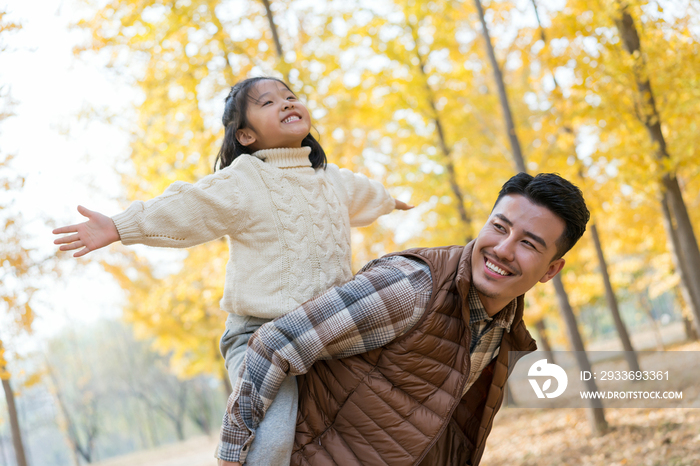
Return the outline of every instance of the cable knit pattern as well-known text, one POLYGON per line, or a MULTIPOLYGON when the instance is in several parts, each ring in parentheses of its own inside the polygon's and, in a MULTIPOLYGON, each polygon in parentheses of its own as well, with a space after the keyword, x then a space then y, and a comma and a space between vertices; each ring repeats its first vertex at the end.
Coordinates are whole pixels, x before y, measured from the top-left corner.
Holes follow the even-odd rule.
POLYGON ((232 165, 193 184, 178 182, 173 184, 160 196, 146 202, 136 201, 124 212, 112 217, 124 244, 144 244, 163 247, 188 247, 225 236, 229 237, 230 257, 227 266, 222 309, 231 313, 271 319, 285 314, 316 295, 351 279, 350 227, 366 225, 394 209, 394 200, 380 183, 331 164, 325 169, 313 169, 308 158, 310 147, 293 149, 269 149, 238 157, 232 165))

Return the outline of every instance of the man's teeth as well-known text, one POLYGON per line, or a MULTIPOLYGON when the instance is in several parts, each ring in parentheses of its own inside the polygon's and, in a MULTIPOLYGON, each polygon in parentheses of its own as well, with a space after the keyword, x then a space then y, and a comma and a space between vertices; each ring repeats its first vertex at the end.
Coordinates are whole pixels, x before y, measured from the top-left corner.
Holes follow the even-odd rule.
POLYGON ((291 116, 282 121, 284 122, 282 123, 288 123, 294 121, 302 119, 298 116, 291 116))
POLYGON ((506 271, 505 271, 489 261, 486 262, 486 267, 500 275, 505 276, 510 275, 510 273, 506 271))

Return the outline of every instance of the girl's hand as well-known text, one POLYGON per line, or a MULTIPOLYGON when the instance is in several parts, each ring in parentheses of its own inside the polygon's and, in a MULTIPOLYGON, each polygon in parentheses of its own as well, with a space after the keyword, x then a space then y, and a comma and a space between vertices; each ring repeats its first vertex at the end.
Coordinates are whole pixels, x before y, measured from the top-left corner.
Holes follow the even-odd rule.
POLYGON ((74 233, 77 234, 62 237, 55 240, 53 244, 64 244, 58 248, 62 251, 75 250, 73 249, 84 248, 73 254, 73 257, 79 257, 97 249, 107 246, 112 243, 120 240, 119 233, 111 218, 97 212, 91 211, 84 207, 78 205, 78 212, 82 215, 88 218, 88 222, 58 228, 53 230, 53 234, 74 233))
POLYGON ((398 210, 409 210, 414 208, 416 206, 410 205, 409 205, 399 200, 395 199, 395 209, 398 210))
POLYGON ((219 459, 218 462, 218 466, 241 466, 241 463, 237 462, 230 462, 219 459))

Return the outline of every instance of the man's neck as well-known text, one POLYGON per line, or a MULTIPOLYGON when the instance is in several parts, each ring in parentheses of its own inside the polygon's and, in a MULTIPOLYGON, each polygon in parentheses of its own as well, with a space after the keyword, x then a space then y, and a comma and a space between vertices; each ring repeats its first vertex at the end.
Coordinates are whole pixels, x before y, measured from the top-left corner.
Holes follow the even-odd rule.
POLYGON ((505 302, 501 299, 495 298, 491 298, 487 297, 477 290, 477 294, 487 314, 492 317, 498 313, 510 303, 510 300, 505 302))

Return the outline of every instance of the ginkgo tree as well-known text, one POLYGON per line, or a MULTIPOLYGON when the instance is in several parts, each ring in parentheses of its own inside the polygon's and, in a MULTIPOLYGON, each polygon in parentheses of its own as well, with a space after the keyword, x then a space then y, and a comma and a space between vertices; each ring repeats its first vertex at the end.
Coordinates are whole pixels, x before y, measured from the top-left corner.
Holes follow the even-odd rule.
MULTIPOLYGON (((623 198, 644 196, 657 201, 656 211, 643 220, 652 224, 657 245, 666 246, 659 228, 665 223, 669 242, 679 272, 691 290, 699 281, 691 275, 697 270, 697 241, 693 233, 699 220, 685 204, 678 179, 697 177, 696 151, 698 134, 694 129, 693 110, 698 104, 697 61, 689 58, 697 53, 697 16, 691 13, 698 8, 690 2, 677 2, 664 12, 661 4, 648 4, 644 2, 609 2, 594 6, 587 2, 572 1, 564 11, 552 12, 551 26, 548 30, 554 45, 548 52, 548 62, 566 84, 565 99, 559 99, 558 105, 564 117, 588 133, 587 138, 598 140, 593 153, 586 157, 591 175, 598 179, 596 190, 608 197, 610 192, 620 192, 623 198), (684 242, 672 247, 682 237, 684 242), (668 201, 673 197, 673 208, 668 201)), ((634 234, 627 220, 636 220, 641 213, 634 208, 636 202, 606 203, 605 209, 618 211, 618 235, 634 234)), ((652 247, 641 254, 658 255, 659 247, 652 247)), ((697 184, 685 183, 685 188, 697 194, 697 184)), ((697 310, 697 301, 692 290, 689 297, 693 308, 697 310)), ((623 246, 617 253, 632 252, 623 246)))
MULTIPOLYGON (((194 181, 210 173, 222 133, 220 119, 224 97, 233 83, 251 75, 272 75, 286 79, 312 111, 317 133, 330 161, 381 180, 396 194, 418 206, 413 213, 395 214, 353 236, 354 269, 380 254, 412 246, 463 244, 487 216, 498 188, 514 172, 508 133, 502 117, 472 1, 329 1, 255 0, 235 2, 220 0, 159 1, 109 0, 80 25, 91 32, 91 41, 80 52, 96 50, 112 52, 112 67, 132 77, 142 93, 133 130, 130 159, 132 167, 124 176, 128 200, 151 198, 175 180, 194 181)), ((635 115, 628 68, 622 74, 622 49, 613 43, 615 22, 589 3, 571 1, 563 11, 549 13, 551 46, 540 47, 538 28, 519 25, 515 2, 489 2, 488 10, 498 24, 496 42, 505 61, 504 73, 514 120, 531 171, 551 171, 576 180, 581 169, 569 159, 587 143, 595 148, 587 155, 577 155, 584 167, 584 188, 606 248, 611 280, 616 286, 629 285, 637 265, 658 277, 667 277, 669 270, 661 223, 647 219, 660 217, 656 201, 655 174, 640 163, 652 161, 648 138, 635 115), (553 91, 550 74, 540 71, 546 67, 563 84, 553 91), (590 51, 583 35, 603 44, 590 51), (562 120, 566 120, 575 132, 565 132, 562 120)), ((182 374, 221 371, 217 343, 225 319, 218 308, 227 253, 223 240, 190 249, 178 273, 160 277, 149 263, 132 253, 116 254, 106 263, 130 296, 125 315, 144 335, 154 336, 160 349, 175 352, 174 364, 182 374)), ((568 257, 564 279, 573 308, 597 302, 605 293, 597 272, 594 246, 586 237, 568 257)), ((697 200, 697 171, 685 154, 677 167, 697 200)), ((554 309, 554 294, 545 290, 531 299, 538 304, 527 318, 542 318, 546 309, 554 309)), ((679 108, 669 131, 690 131, 694 122, 679 116, 693 106, 688 103, 679 108)), ((682 69, 685 94, 696 99, 691 71, 682 69)), ((672 25, 654 21, 652 30, 683 29, 677 17, 672 25)), ((674 58, 657 56, 671 80, 674 58)), ((662 49, 665 38, 654 33, 652 50, 662 49)), ((686 56, 695 46, 695 40, 681 45, 686 56)), ((679 144, 681 139, 673 137, 668 144, 679 144)), ((691 148, 684 139, 682 152, 691 148)))
MULTIPOLYGON (((12 349, 11 343, 19 335, 31 332, 34 315, 31 305, 31 299, 35 289, 31 282, 32 274, 36 272, 36 264, 26 246, 27 237, 23 227, 23 218, 14 205, 15 197, 22 187, 24 180, 12 167, 12 156, 0 152, 0 185, 3 189, 0 198, 0 263, 0 375, 7 405, 17 466, 26 466, 27 463, 11 380, 12 375, 7 363, 12 349)), ((19 29, 20 25, 6 20, 4 10, 0 10, 0 54, 5 51, 4 39, 9 31, 19 29)), ((1 86, 0 91, 0 123, 11 115, 11 102, 7 87, 1 86)))
MULTIPOLYGON (((268 73, 274 71, 275 51, 263 31, 269 32, 263 2, 244 2, 236 9, 227 1, 176 1, 144 2, 128 0, 111 0, 79 25, 91 32, 91 42, 76 52, 87 54, 91 51, 106 50, 113 52, 112 67, 133 77, 144 98, 136 107, 138 118, 134 125, 130 157, 134 171, 123 176, 129 200, 151 198, 161 193, 175 180, 192 182, 212 172, 213 161, 222 132, 220 120, 224 98, 230 86, 255 70, 268 73)), ((173 352, 172 363, 179 374, 187 376, 203 373, 222 374, 224 381, 228 380, 218 353, 218 342, 226 317, 217 304, 222 295, 227 248, 225 241, 215 241, 189 250, 179 274, 164 278, 156 278, 153 266, 129 251, 114 254, 104 264, 118 279, 130 299, 124 315, 142 336, 154 336, 156 346, 164 352, 173 352)))

